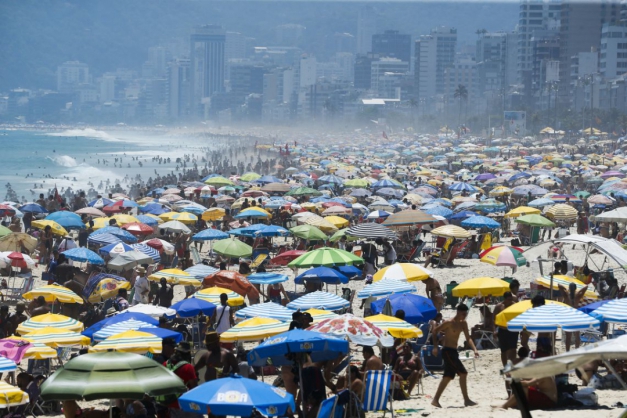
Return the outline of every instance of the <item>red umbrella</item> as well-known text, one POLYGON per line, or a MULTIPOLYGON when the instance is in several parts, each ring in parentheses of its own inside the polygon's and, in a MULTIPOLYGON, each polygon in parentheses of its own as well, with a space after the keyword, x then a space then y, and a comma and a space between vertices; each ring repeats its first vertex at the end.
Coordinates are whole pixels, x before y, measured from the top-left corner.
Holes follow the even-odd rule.
POLYGON ((4 204, 0 204, 0 215, 5 216, 14 216, 16 213, 15 208, 14 208, 11 206, 4 204))
POLYGON ((282 253, 275 257, 270 260, 271 263, 277 265, 281 265, 285 266, 286 265, 300 256, 306 253, 306 251, 296 250, 291 250, 282 253))
POLYGON ((122 228, 134 235, 148 235, 153 233, 154 231, 152 227, 143 223, 135 222, 123 225, 122 228))
POLYGON ((259 299, 259 292, 248 280, 244 275, 234 271, 221 270, 209 275, 204 278, 202 284, 203 288, 211 287, 215 287, 215 286, 229 289, 243 296, 247 296, 253 299, 259 299))
POLYGON ((159 239, 155 238, 152 239, 145 242, 144 243, 144 244, 153 248, 159 251, 160 252, 162 252, 163 248, 163 244, 162 243, 159 239))
POLYGON ((11 265, 14 267, 24 268, 28 266, 27 265, 22 253, 16 252, 12 252, 6 257, 11 260, 11 265))
POLYGON ((102 211, 109 215, 119 213, 123 211, 123 208, 120 206, 115 206, 115 204, 111 204, 102 208, 102 211))

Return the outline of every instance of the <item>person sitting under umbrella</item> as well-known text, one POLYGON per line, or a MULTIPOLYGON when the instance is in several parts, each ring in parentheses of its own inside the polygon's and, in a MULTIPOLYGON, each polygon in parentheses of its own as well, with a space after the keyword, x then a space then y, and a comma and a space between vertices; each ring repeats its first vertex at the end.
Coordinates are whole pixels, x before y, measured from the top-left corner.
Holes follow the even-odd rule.
POLYGON ((396 361, 394 368, 395 374, 399 375, 403 380, 408 382, 407 395, 410 396, 414 388, 419 382, 424 372, 420 358, 413 353, 412 346, 408 341, 403 344, 402 352, 396 361))
MULTIPOLYGON (((545 377, 545 378, 526 380, 520 381, 527 399, 529 410, 543 410, 557 408, 558 395, 557 388, 554 377, 545 377)), ((507 409, 517 407, 517 401, 515 395, 512 394, 506 402, 499 408, 507 409)))

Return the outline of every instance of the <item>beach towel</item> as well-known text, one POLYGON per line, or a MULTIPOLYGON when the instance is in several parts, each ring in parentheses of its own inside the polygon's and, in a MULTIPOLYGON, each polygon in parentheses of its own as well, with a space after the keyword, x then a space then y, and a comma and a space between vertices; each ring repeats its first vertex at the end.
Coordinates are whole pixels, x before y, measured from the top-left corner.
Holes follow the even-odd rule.
POLYGON ((0 343, 0 355, 15 362, 16 363, 20 363, 24 356, 26 351, 31 347, 31 343, 25 341, 10 339, 3 339, 0 343))

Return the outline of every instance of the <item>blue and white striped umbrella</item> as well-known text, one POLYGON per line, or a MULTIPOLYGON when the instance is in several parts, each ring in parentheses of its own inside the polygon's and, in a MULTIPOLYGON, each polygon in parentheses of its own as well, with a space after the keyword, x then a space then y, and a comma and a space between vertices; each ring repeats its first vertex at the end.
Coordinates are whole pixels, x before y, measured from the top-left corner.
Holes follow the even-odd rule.
POLYGON ((391 279, 385 279, 365 286, 362 290, 358 292, 357 297, 360 299, 364 299, 372 296, 376 297, 385 296, 393 294, 410 293, 415 292, 417 289, 411 284, 399 280, 391 279))
POLYGON ((116 244, 122 242, 121 239, 111 234, 101 234, 93 236, 88 237, 88 243, 91 245, 102 246, 110 244, 116 244))
POLYGON ((507 326, 510 331, 519 331, 526 330, 532 332, 556 332, 560 327, 565 331, 583 331, 600 326, 600 322, 591 316, 568 306, 549 304, 530 309, 518 316, 508 322, 507 326))
POLYGON ((590 313, 590 315, 602 321, 610 323, 627 324, 627 299, 616 299, 608 302, 604 304, 595 310, 590 313))
POLYGON ((93 340, 97 342, 102 341, 111 336, 130 330, 136 330, 140 328, 155 328, 155 326, 147 322, 135 320, 129 320, 110 325, 103 328, 94 334, 93 335, 93 340))
POLYGON ((272 273, 266 272, 268 273, 254 273, 248 276, 248 281, 254 284, 267 285, 281 283, 290 279, 287 275, 276 273, 272 273))
POLYGON ((299 309, 303 311, 311 308, 328 310, 333 311, 348 307, 350 302, 334 294, 320 291, 316 291, 305 295, 289 303, 287 307, 295 310, 299 309))
POLYGON ((276 319, 282 321, 291 321, 293 311, 284 307, 284 306, 271 302, 260 304, 255 304, 239 310, 235 312, 235 317, 239 319, 245 319, 257 317, 276 319))
POLYGON ((191 275, 200 280, 204 279, 205 277, 220 270, 219 269, 206 265, 202 264, 198 264, 183 270, 191 275))
POLYGON ((136 215, 135 217, 142 223, 143 223, 149 226, 154 227, 158 225, 159 221, 149 216, 145 215, 136 215))
POLYGON ((0 356, 0 373, 14 371, 18 368, 15 362, 7 358, 0 356))
POLYGON ((159 263, 161 259, 160 256, 159 252, 155 249, 144 244, 138 243, 136 244, 131 244, 131 247, 138 251, 143 253, 147 255, 153 259, 154 263, 159 263))
POLYGON ((457 191, 462 192, 460 191, 465 191, 473 193, 478 191, 479 190, 475 187, 467 183, 463 182, 457 182, 459 183, 454 183, 447 188, 452 191, 457 191))

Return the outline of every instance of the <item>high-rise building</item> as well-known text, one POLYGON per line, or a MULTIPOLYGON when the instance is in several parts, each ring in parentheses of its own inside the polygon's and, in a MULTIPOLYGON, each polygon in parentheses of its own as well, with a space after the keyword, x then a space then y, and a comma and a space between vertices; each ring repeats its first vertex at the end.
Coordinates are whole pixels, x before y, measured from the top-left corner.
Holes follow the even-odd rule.
POLYGON ((387 30, 383 33, 373 35, 372 40, 372 53, 377 54, 382 57, 395 58, 408 63, 411 63, 411 35, 407 34, 403 34, 396 30, 387 30))
POLYGON ((116 84, 116 77, 114 74, 106 73, 100 78, 99 83, 99 99, 100 103, 112 102, 115 98, 116 84))
POLYGON ((251 94, 263 94, 263 85, 264 75, 266 71, 265 67, 260 65, 255 65, 248 63, 231 64, 230 71, 230 85, 232 95, 242 100, 247 96, 251 94))
POLYGON ((357 89, 362 89, 366 90, 371 88, 371 76, 372 62, 379 59, 379 56, 375 54, 370 53, 366 54, 361 54, 357 55, 355 62, 354 69, 354 87, 357 89))
POLYGON ((167 102, 168 114, 170 118, 177 119, 190 113, 190 101, 191 71, 189 59, 177 59, 170 62, 167 73, 167 102))
POLYGON ((382 57, 377 60, 372 61, 371 68, 371 89, 379 98, 397 98, 395 93, 393 93, 394 89, 398 88, 400 93, 400 82, 402 78, 406 77, 410 70, 408 62, 395 58, 382 57))
POLYGON ((57 67, 57 91, 61 93, 70 93, 76 90, 79 85, 88 83, 90 82, 89 73, 89 67, 87 64, 76 61, 68 61, 57 67))
MULTIPOLYGON (((225 31, 221 26, 215 25, 204 25, 206 26, 197 27, 190 37, 191 77, 191 91, 192 109, 199 109, 200 104, 207 104, 210 97, 215 94, 224 92, 225 88, 224 84, 225 76, 225 31)), ((197 111, 193 113, 201 114, 197 111)))
POLYGON ((475 98, 477 94, 477 90, 478 74, 477 69, 478 65, 475 60, 468 58, 460 58, 455 61, 452 66, 448 67, 445 71, 445 87, 444 94, 448 99, 449 103, 454 100, 456 100, 455 93, 460 85, 465 86, 468 97, 464 100, 471 103, 475 98))
POLYGON ((235 59, 246 59, 246 45, 247 41, 245 36, 238 32, 226 32, 225 37, 225 58, 227 61, 235 59))
POLYGON ((457 29, 444 27, 434 28, 429 35, 422 35, 419 39, 415 41, 415 66, 414 70, 415 78, 414 91, 417 98, 424 99, 429 99, 436 95, 444 93, 444 71, 454 63, 457 38, 457 29))
POLYGON ((148 62, 151 64, 154 77, 161 77, 165 75, 167 71, 167 64, 171 56, 169 51, 167 48, 160 46, 149 48, 149 57, 148 62))
POLYGON ((364 6, 358 11, 356 45, 358 54, 366 54, 372 51, 372 37, 377 31, 377 17, 374 9, 370 6, 364 6))
POLYGON ((627 27, 606 24, 602 27, 599 71, 605 79, 613 79, 623 74, 627 73, 627 27))

